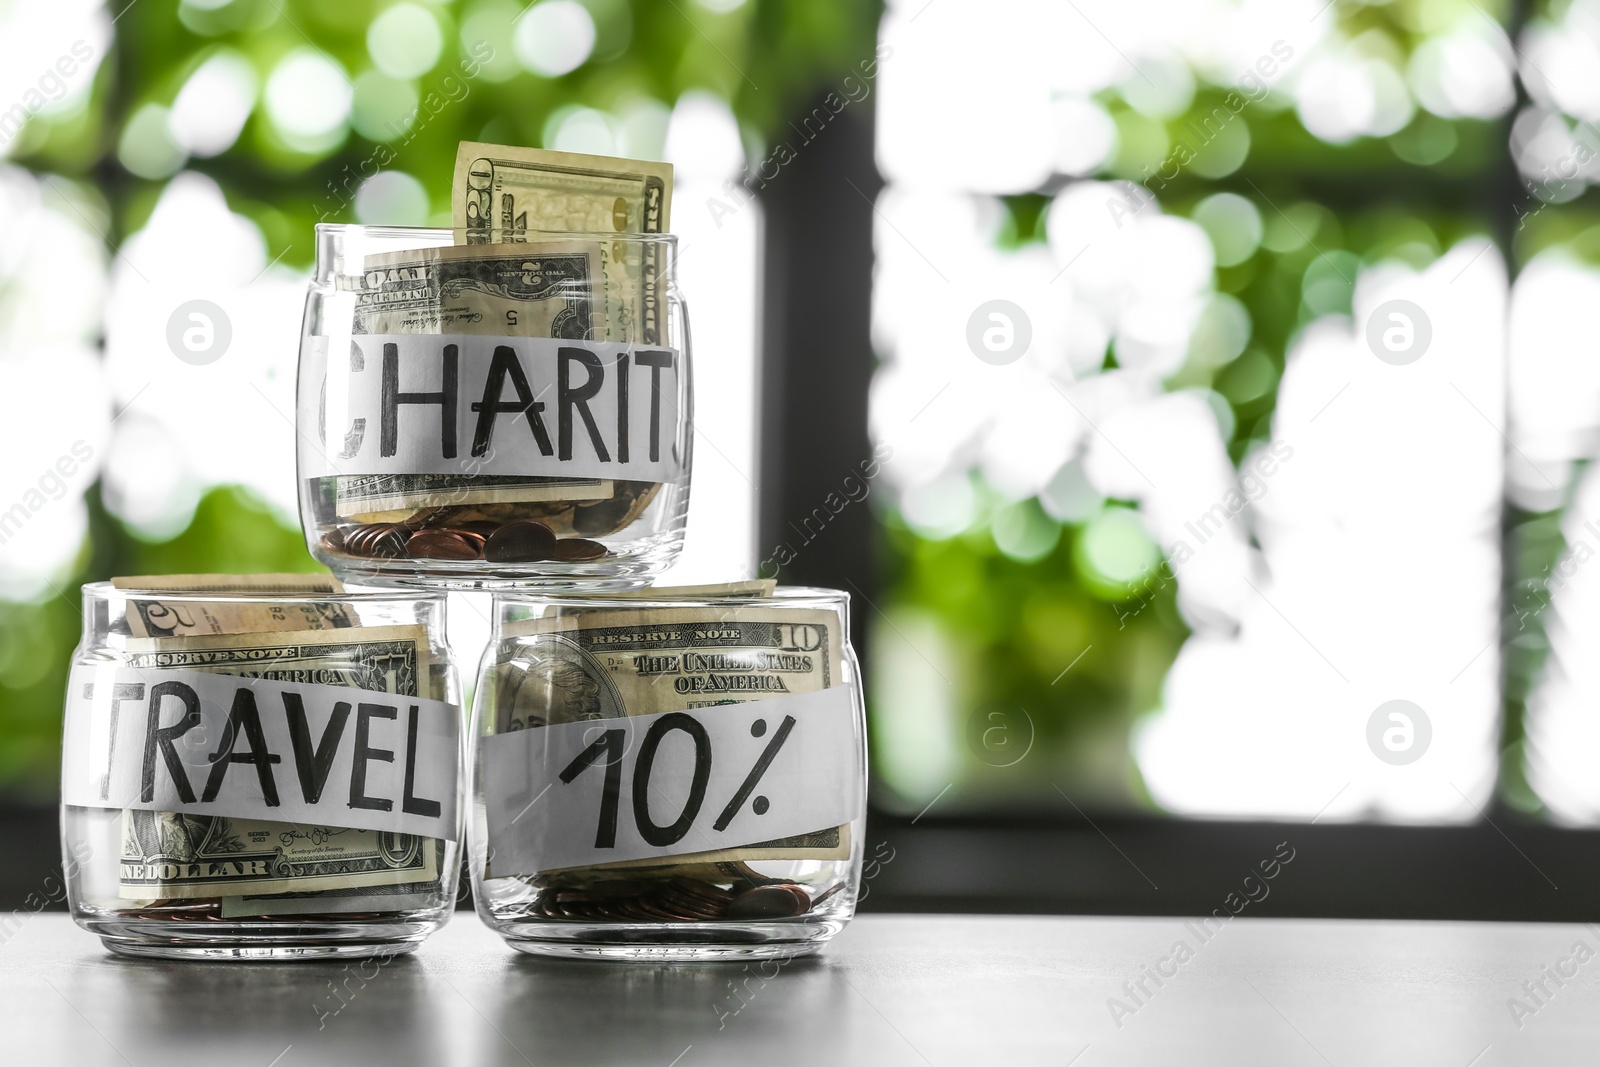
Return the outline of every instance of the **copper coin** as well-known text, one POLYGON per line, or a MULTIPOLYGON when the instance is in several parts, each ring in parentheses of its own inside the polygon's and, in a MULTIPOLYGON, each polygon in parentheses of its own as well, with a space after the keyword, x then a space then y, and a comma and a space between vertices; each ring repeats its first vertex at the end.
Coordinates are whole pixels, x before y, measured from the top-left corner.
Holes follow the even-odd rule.
POLYGON ((716 906, 725 906, 733 897, 735 893, 713 884, 682 877, 674 877, 668 883, 671 889, 696 897, 716 906))
POLYGON ((718 908, 714 909, 682 899, 674 899, 662 905, 679 914, 688 916, 697 921, 719 921, 725 917, 725 909, 718 908))
POLYGON ((616 531, 622 526, 633 503, 633 496, 618 494, 610 499, 593 504, 575 506, 572 522, 573 529, 580 534, 608 534, 616 531))
POLYGON ((345 548, 345 534, 343 528, 335 528, 325 533, 322 538, 322 545, 331 551, 342 552, 345 548))
POLYGON ((610 907, 626 921, 648 923, 657 921, 656 917, 649 912, 643 909, 638 900, 634 899, 625 899, 613 903, 610 907))
POLYGON ((583 538, 566 538, 557 541, 552 548, 549 558, 562 561, 588 561, 602 558, 608 554, 607 547, 599 542, 583 538))
POLYGON ((765 919, 786 918, 803 914, 810 909, 810 896, 802 887, 786 884, 775 884, 755 888, 742 893, 731 902, 725 917, 730 920, 765 919))
POLYGON ((399 524, 380 523, 376 524, 361 524, 345 527, 343 531, 345 551, 355 555, 376 558, 403 558, 406 554, 406 547, 409 531, 399 524))
POLYGON ((412 534, 406 544, 406 552, 414 558, 453 560, 475 560, 481 558, 483 538, 469 531, 446 528, 420 530, 412 534))
POLYGON ((493 562, 526 562, 550 559, 557 544, 556 537, 549 527, 540 522, 528 520, 507 523, 488 535, 484 549, 484 559, 493 562))
POLYGON ((662 905, 677 914, 687 916, 697 920, 712 921, 722 918, 725 909, 711 907, 686 896, 670 895, 661 898, 662 905))
POLYGON ((673 922, 679 922, 692 921, 688 917, 680 915, 671 910, 649 900, 642 899, 638 903, 640 908, 646 913, 662 921, 673 922))
POLYGON ((815 908, 819 906, 826 900, 833 896, 845 888, 847 883, 843 881, 839 881, 832 886, 825 890, 811 902, 811 907, 815 908))

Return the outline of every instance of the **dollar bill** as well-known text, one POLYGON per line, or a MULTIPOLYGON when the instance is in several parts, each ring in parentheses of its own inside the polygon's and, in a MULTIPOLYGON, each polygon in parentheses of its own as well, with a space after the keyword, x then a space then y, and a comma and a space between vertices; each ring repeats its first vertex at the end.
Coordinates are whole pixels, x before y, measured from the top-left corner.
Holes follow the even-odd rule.
MULTIPOLYGON (((673 169, 669 164, 472 142, 459 143, 452 185, 452 216, 458 244, 475 245, 536 241, 541 233, 564 232, 603 234, 663 234, 669 232, 673 169)), ((665 250, 656 242, 600 241, 600 272, 605 300, 605 339, 655 345, 663 342, 662 302, 664 291, 665 250)))
MULTIPOLYGON (((119 893, 124 898, 144 900, 207 898, 390 886, 438 880, 438 850, 435 840, 414 835, 191 814, 125 810, 119 893)), ((321 911, 342 910, 331 897, 321 911)))
POLYGON ((762 579, 758 578, 731 582, 696 585, 666 586, 654 586, 642 589, 619 591, 608 595, 616 598, 629 599, 648 599, 664 597, 682 598, 697 597, 771 597, 775 591, 777 583, 775 579, 762 579))
MULTIPOLYGON (((124 810, 119 894, 126 899, 144 901, 331 892, 323 912, 368 911, 370 893, 353 896, 346 891, 409 886, 408 892, 425 892, 423 884, 438 881, 442 849, 439 840, 416 835, 192 814, 124 810)), ((419 626, 345 628, 336 633, 310 630, 125 640, 124 659, 129 667, 203 671, 245 677, 321 683, 402 695, 442 696, 431 659, 426 629, 419 626)), ((252 914, 271 914, 258 904, 252 914)))
POLYGON ((540 337, 587 340, 606 337, 600 246, 594 242, 441 246, 366 256, 362 277, 355 291, 353 334, 455 334, 540 337))
POLYGON ((452 214, 459 244, 483 244, 526 239, 541 232, 634 233, 669 232, 673 168, 666 163, 465 141, 459 143, 452 185, 452 214))
MULTIPOLYGON (((354 334, 428 334, 449 333, 586 339, 604 335, 603 295, 596 290, 600 280, 598 244, 590 244, 459 246, 386 253, 365 257, 363 277, 355 290, 354 334)), ((615 494, 610 480, 520 476, 486 476, 465 472, 458 475, 392 475, 342 476, 335 479, 336 508, 340 517, 357 522, 408 522, 439 509, 511 504, 534 505, 512 509, 514 518, 542 519, 570 517, 577 503, 610 500, 615 494)))
POLYGON ((283 603, 185 599, 180 596, 130 598, 125 609, 124 625, 133 637, 146 638, 277 631, 316 630, 355 626, 355 619, 346 604, 286 599, 293 596, 343 593, 343 585, 330 575, 291 574, 218 575, 214 574, 114 577, 113 588, 129 592, 236 594, 247 596, 283 595, 283 603))
MULTIPOLYGON (((663 611, 601 610, 509 625, 495 649, 497 667, 492 692, 494 730, 501 733, 571 722, 644 715, 757 701, 791 693, 807 693, 843 684, 843 641, 837 613, 819 609, 799 611, 735 605, 663 611)), ((559 872, 570 882, 592 876, 619 877, 621 871, 717 877, 730 865, 761 861, 834 860, 849 858, 852 843, 848 825, 822 828, 806 834, 729 849, 712 849, 658 860, 618 862, 559 872)))
MULTIPOLYGON (((456 520, 491 516, 485 505, 527 505, 505 509, 516 517, 546 520, 554 516, 567 516, 566 526, 570 526, 572 512, 581 505, 614 499, 617 485, 612 480, 525 476, 431 475, 388 475, 337 476, 336 491, 338 512, 341 517, 363 523, 408 521, 421 512, 451 507, 456 520)), ((559 521, 553 525, 557 533, 564 532, 559 521)))
POLYGON ((172 638, 126 639, 122 648, 125 666, 140 669, 195 670, 244 677, 333 685, 401 695, 434 697, 428 689, 431 663, 426 629, 422 625, 346 628, 338 632, 310 631, 224 634, 172 638))
POLYGON ((113 588, 126 591, 150 592, 233 593, 244 595, 269 594, 296 595, 338 594, 345 591, 341 582, 330 574, 310 573, 262 573, 258 574, 181 574, 114 577, 111 581, 113 588))
POLYGON ((414 892, 415 887, 406 885, 389 885, 376 887, 253 896, 230 896, 221 898, 221 918, 242 918, 256 916, 374 913, 393 913, 437 907, 438 893, 414 892))
MULTIPOLYGON (((457 246, 367 256, 356 296, 353 332, 554 337, 658 345, 664 341, 665 251, 658 243, 604 239, 604 234, 660 234, 669 228, 672 168, 667 164, 468 142, 460 143, 451 194, 457 246), (594 240, 539 240, 553 233, 596 235, 594 240)), ((443 523, 541 521, 561 536, 601 537, 621 530, 639 517, 659 492, 659 483, 538 477, 484 477, 465 471, 459 475, 413 475, 333 479, 333 506, 341 519, 357 522, 443 523)))

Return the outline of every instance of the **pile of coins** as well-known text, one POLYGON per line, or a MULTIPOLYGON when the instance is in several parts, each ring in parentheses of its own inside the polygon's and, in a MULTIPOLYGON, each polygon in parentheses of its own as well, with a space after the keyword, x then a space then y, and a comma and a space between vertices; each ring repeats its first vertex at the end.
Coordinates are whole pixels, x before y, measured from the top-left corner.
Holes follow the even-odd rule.
POLYGON ((531 911, 539 918, 562 921, 642 923, 764 920, 800 916, 811 910, 813 903, 805 888, 784 882, 757 886, 738 892, 711 883, 680 877, 656 881, 620 880, 600 882, 581 888, 544 889, 531 911))
POLYGON ((585 562, 601 559, 609 553, 602 543, 582 537, 558 537, 546 524, 526 519, 501 524, 480 519, 453 524, 439 521, 436 514, 427 525, 417 526, 405 523, 350 523, 325 533, 322 544, 329 550, 350 556, 378 559, 418 559, 504 563, 547 561, 585 562))

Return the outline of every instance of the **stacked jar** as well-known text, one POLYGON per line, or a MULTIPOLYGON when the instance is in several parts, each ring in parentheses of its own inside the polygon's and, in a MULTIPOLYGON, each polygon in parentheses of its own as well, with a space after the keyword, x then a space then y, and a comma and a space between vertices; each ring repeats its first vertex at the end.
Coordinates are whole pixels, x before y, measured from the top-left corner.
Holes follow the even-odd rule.
POLYGON ((70 908, 78 922, 122 954, 237 959, 385 955, 408 951, 445 922, 455 904, 463 792, 460 689, 444 633, 444 596, 427 591, 346 591, 330 578, 303 575, 135 577, 83 588, 84 633, 69 676, 64 726, 62 829, 70 908))
POLYGON ((451 231, 320 224, 315 278, 307 300, 301 345, 298 412, 301 513, 312 555, 340 575, 381 584, 460 588, 636 586, 662 573, 681 552, 688 502, 692 414, 686 313, 676 285, 676 240, 664 234, 545 234, 523 244, 451 245, 451 231))
POLYGON ((68 697, 62 821, 74 915, 116 952, 243 958, 404 952, 448 918, 463 836, 478 913, 514 947, 532 953, 666 959, 800 955, 817 949, 852 917, 860 878, 865 786, 864 716, 844 594, 750 582, 694 589, 649 588, 681 553, 687 516, 693 435, 690 340, 669 219, 670 167, 463 143, 456 165, 456 231, 319 224, 300 347, 296 432, 301 521, 310 551, 335 577, 253 576, 134 579, 85 588, 85 631, 68 697), (446 590, 490 592, 494 627, 467 727, 443 630, 446 590))
POLYGON ((468 836, 473 887, 479 915, 518 949, 539 954, 664 959, 795 956, 815 952, 853 915, 862 861, 866 752, 858 668, 849 646, 847 597, 833 590, 762 588, 657 589, 628 594, 550 593, 497 596, 492 642, 478 678, 472 729, 477 745, 468 836))

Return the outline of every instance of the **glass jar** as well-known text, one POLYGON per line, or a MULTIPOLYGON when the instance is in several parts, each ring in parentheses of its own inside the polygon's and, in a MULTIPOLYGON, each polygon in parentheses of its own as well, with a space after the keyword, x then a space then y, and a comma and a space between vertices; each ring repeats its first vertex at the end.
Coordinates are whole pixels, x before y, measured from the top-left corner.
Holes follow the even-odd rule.
POLYGON ((83 635, 73 660, 65 703, 61 824, 69 903, 74 919, 116 953, 140 956, 224 958, 349 957, 409 951, 445 922, 454 906, 463 790, 460 690, 446 641, 444 593, 366 591, 310 595, 124 591, 99 582, 83 587, 83 635))
POLYGON ((493 637, 482 666, 472 712, 477 749, 468 837, 474 896, 479 915, 516 949, 537 954, 665 960, 789 957, 814 953, 852 917, 860 884, 866 777, 864 718, 859 669, 848 639, 848 596, 836 590, 789 588, 770 596, 698 595, 651 591, 618 595, 503 594, 496 597, 493 637))
POLYGON ((689 337, 685 308, 676 284, 676 238, 661 234, 528 233, 524 243, 453 245, 451 230, 319 224, 315 275, 308 293, 301 340, 297 408, 301 516, 310 552, 339 575, 374 584, 460 588, 642 586, 669 566, 681 550, 687 512, 692 438, 689 337))

